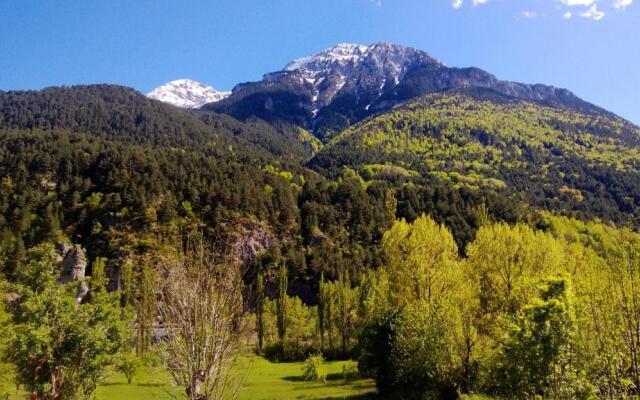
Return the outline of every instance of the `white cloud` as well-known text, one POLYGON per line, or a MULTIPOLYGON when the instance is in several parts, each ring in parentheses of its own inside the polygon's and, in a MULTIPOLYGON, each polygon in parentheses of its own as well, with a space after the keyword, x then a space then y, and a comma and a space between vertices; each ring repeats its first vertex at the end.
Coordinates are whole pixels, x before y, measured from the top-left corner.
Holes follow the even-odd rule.
POLYGON ((561 2, 567 6, 589 6, 595 3, 595 0, 560 0, 561 2))
MULTIPOLYGON (((587 7, 591 7, 596 6, 603 3, 603 1, 597 2, 599 0, 559 0, 563 5, 570 7, 582 6, 587 7)), ((610 4, 611 4, 613 8, 622 10, 626 8, 632 4, 634 0, 610 0, 610 4)))
MULTIPOLYGON (((454 9, 458 9, 462 7, 464 1, 462 0, 451 0, 451 4, 454 9)), ((470 0, 474 7, 475 6, 485 4, 490 0, 470 0)))
POLYGON ((614 8, 619 9, 624 9, 632 4, 633 0, 614 0, 613 5, 614 8))
POLYGON ((579 15, 585 18, 587 18, 595 20, 600 20, 605 17, 606 14, 597 8, 597 4, 593 4, 587 11, 579 15))
MULTIPOLYGON (((582 17, 598 21, 604 18, 612 10, 617 10, 622 11, 632 5, 634 0, 545 0, 549 3, 555 3, 555 9, 562 13, 562 18, 566 20, 571 19, 574 15, 578 15, 582 17)), ((544 16, 544 13, 542 14, 537 11, 524 10, 520 14, 526 18, 534 18, 544 16)), ((449 0, 451 5, 455 9, 459 9, 464 6, 465 0, 449 0)), ((492 0, 470 0, 465 2, 474 6, 479 6, 489 2, 492 0)))

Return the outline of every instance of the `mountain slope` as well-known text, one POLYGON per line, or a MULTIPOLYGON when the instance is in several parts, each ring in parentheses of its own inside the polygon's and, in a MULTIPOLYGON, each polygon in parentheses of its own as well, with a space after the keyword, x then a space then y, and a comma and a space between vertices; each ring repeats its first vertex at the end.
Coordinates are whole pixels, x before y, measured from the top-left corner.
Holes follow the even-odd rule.
POLYGON ((148 97, 157 100, 182 108, 198 108, 208 103, 213 103, 221 100, 229 96, 231 92, 221 92, 212 87, 196 81, 188 79, 179 79, 167 83, 156 88, 147 94, 148 97))
POLYGON ((405 101, 430 93, 459 89, 478 88, 488 89, 508 97, 535 102, 543 105, 568 107, 588 113, 608 114, 603 110, 580 99, 568 90, 542 85, 532 85, 498 80, 495 76, 476 68, 451 68, 420 50, 387 43, 378 43, 370 46, 342 44, 311 57, 296 60, 286 66, 282 71, 266 74, 262 81, 241 84, 236 86, 229 97, 219 102, 206 105, 204 109, 231 114, 241 119, 256 116, 268 120, 283 120, 304 126, 323 136, 329 131, 338 131, 371 115, 386 111, 405 101))
POLYGON ((281 159, 297 162, 312 155, 313 147, 307 141, 300 138, 299 128, 284 126, 278 128, 256 121, 244 123, 226 115, 197 113, 191 111, 178 109, 170 105, 150 99, 130 88, 113 85, 89 85, 83 86, 49 88, 39 91, 22 91, 0 92, 0 128, 22 129, 67 130, 84 133, 90 133, 105 138, 129 143, 197 149, 219 155, 231 155, 235 153, 247 157, 268 159, 276 156, 281 159))
POLYGON ((577 214, 592 215, 619 222, 626 222, 627 217, 639 221, 640 206, 640 129, 622 119, 598 114, 579 113, 574 110, 554 108, 520 100, 507 99, 493 92, 445 93, 428 95, 387 113, 365 121, 346 130, 330 142, 309 162, 310 166, 331 176, 339 173, 345 167, 355 168, 366 179, 412 180, 414 176, 431 177, 457 187, 486 188, 520 195, 523 200, 534 206, 577 214))

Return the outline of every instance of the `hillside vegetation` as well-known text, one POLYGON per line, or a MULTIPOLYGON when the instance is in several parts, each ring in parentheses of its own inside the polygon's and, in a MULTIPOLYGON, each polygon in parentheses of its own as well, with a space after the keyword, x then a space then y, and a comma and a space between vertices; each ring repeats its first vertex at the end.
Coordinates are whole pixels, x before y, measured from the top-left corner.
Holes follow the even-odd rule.
POLYGON ((430 95, 395 110, 347 129, 334 139, 310 161, 310 166, 326 173, 335 174, 346 165, 368 175, 372 166, 387 165, 384 173, 401 177, 411 175, 435 177, 455 187, 486 188, 518 194, 521 200, 536 207, 565 212, 571 215, 589 218, 598 217, 622 223, 632 220, 637 223, 640 194, 638 187, 640 129, 618 118, 596 114, 583 114, 570 109, 554 108, 487 95, 451 93, 430 95))

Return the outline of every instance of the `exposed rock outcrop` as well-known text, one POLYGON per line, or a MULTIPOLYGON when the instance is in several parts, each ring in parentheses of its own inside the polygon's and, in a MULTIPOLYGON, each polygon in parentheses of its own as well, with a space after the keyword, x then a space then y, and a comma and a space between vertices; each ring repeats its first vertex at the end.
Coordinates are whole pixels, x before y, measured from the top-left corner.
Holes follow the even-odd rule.
POLYGON ((84 280, 87 263, 87 258, 84 251, 80 245, 77 244, 72 246, 64 245, 58 246, 65 253, 62 255, 61 270, 60 276, 58 280, 59 283, 67 283, 73 281, 80 281, 84 280))
POLYGON ((84 280, 87 264, 87 260, 86 253, 79 244, 73 245, 63 243, 56 244, 57 259, 60 267, 60 275, 58 279, 58 284, 64 284, 75 281, 79 281, 76 297, 76 302, 81 303, 89 293, 89 287, 84 280))
POLYGON ((276 245, 277 240, 273 233, 263 226, 256 224, 248 224, 240 227, 232 241, 231 250, 231 254, 234 259, 246 265, 252 262, 259 253, 276 245))

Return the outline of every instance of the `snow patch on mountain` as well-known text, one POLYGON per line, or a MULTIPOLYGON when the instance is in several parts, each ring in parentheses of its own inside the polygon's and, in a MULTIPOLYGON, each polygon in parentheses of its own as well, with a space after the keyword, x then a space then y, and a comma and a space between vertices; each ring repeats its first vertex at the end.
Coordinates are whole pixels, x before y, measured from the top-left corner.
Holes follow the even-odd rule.
POLYGON ((316 55, 297 59, 286 65, 284 71, 297 71, 295 70, 317 72, 320 70, 325 70, 336 64, 358 63, 370 47, 357 44, 341 43, 334 47, 327 49, 316 55))
POLYGON ((179 79, 167 83, 156 88, 146 95, 149 97, 181 108, 198 108, 206 104, 217 102, 229 96, 232 92, 226 92, 218 91, 213 87, 194 80, 186 79, 179 79))
POLYGON ((581 100, 569 91, 543 85, 531 85, 500 80, 490 73, 474 67, 464 68, 449 67, 424 51, 387 42, 380 42, 368 46, 343 43, 312 56, 297 59, 289 63, 281 70, 265 74, 261 81, 241 83, 236 86, 228 100, 205 108, 227 113, 242 118, 253 115, 266 119, 284 119, 303 126, 315 132, 327 128, 342 128, 342 121, 354 123, 372 114, 388 110, 406 101, 426 94, 447 91, 458 91, 476 93, 480 96, 489 95, 503 96, 555 106, 564 106, 592 112, 600 112, 598 108, 581 100))
POLYGON ((361 93, 373 90, 381 93, 388 83, 394 82, 394 87, 403 79, 409 67, 420 63, 433 65, 436 69, 445 65, 422 52, 415 49, 397 46, 387 42, 381 42, 368 46, 358 44, 342 43, 312 56, 297 59, 286 65, 280 75, 276 73, 268 75, 277 79, 282 76, 296 79, 311 86, 311 108, 315 110, 329 104, 341 92, 349 92, 357 96, 361 93))

